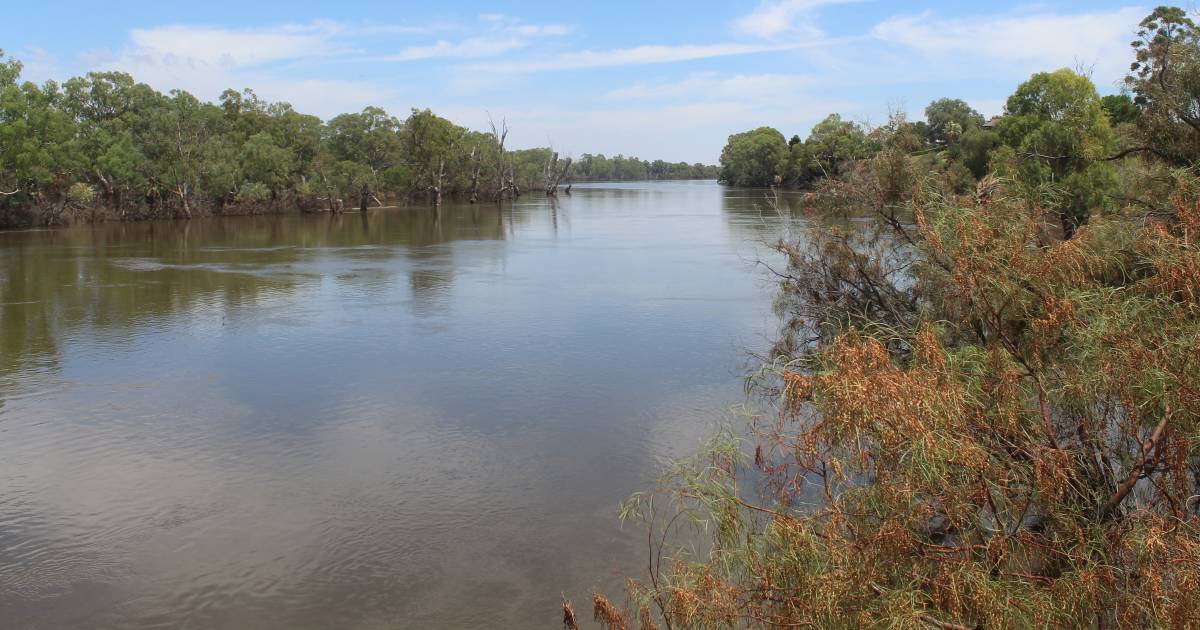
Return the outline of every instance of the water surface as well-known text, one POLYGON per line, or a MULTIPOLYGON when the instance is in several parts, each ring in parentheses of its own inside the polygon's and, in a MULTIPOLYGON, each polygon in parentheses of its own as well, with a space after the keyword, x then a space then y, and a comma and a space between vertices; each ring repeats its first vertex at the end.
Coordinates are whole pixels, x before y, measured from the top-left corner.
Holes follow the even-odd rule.
POLYGON ((0 625, 6 628, 235 628, 558 627, 560 592, 584 608, 592 588, 620 594, 621 576, 644 567, 643 533, 619 528, 618 501, 646 486, 659 458, 684 455, 743 397, 741 382, 749 350, 762 350, 775 327, 767 278, 752 262, 780 226, 757 192, 725 190, 710 182, 581 185, 555 205, 536 197, 499 209, 493 205, 371 211, 366 214, 233 218, 0 233, 0 625))

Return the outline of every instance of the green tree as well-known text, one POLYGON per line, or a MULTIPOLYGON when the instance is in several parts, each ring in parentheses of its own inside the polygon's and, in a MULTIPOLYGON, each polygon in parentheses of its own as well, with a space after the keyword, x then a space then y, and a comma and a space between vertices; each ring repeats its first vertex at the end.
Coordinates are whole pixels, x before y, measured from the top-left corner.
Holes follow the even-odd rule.
POLYGON ((1151 153, 1175 165, 1191 165, 1200 159, 1200 34, 1194 21, 1181 8, 1159 6, 1140 23, 1137 40, 1132 43, 1136 58, 1126 79, 1126 86, 1132 93, 1140 114, 1138 120, 1140 144, 1128 150, 1151 153))
POLYGON ((290 183, 296 154, 287 148, 278 146, 273 136, 266 132, 260 132, 248 138, 242 146, 240 154, 240 163, 242 172, 248 181, 261 184, 274 195, 286 188, 290 183))
POLYGON ((778 130, 768 127, 761 127, 752 131, 731 135, 720 156, 721 173, 719 178, 724 183, 735 186, 748 186, 763 187, 772 185, 776 177, 782 175, 788 159, 788 145, 783 135, 778 130))
POLYGON ((992 153, 996 148, 1002 145, 1001 137, 993 131, 980 128, 973 128, 966 132, 960 141, 949 149, 950 161, 963 165, 975 179, 981 179, 989 172, 992 153))
POLYGON ((345 183, 351 180, 357 189, 360 209, 366 209, 372 191, 379 188, 383 173, 402 161, 399 130, 402 124, 379 107, 369 107, 357 114, 345 114, 337 116, 329 122, 327 129, 327 145, 333 157, 332 163, 354 163, 364 168, 340 167, 338 181, 345 183))
POLYGON ((825 177, 838 175, 845 164, 868 157, 871 152, 866 134, 861 126, 851 121, 843 120, 839 114, 832 114, 816 125, 811 131, 805 143, 810 162, 809 167, 817 172, 818 176, 825 177))
POLYGON ((1088 78, 1066 69, 1036 74, 1020 86, 1006 103, 1006 115, 998 124, 997 131, 1001 139, 1017 153, 1017 177, 1032 191, 1031 195, 1057 210, 1064 233, 1069 236, 1096 210, 1107 206, 1116 184, 1115 173, 1111 164, 1105 160, 1113 147, 1114 139, 1107 116, 1094 86, 1088 78))
MULTIPOLYGON (((50 82, 40 87, 30 82, 17 83, 21 69, 20 62, 0 62, 0 202, 9 207, 24 203, 56 204, 56 208, 45 220, 57 222, 67 200, 66 194, 71 182, 70 177, 81 165, 71 146, 75 133, 74 121, 61 109, 62 94, 57 84, 50 82)), ((0 221, 13 222, 11 215, 0 221)))
POLYGON ((1124 124, 1135 123, 1138 117, 1138 109, 1132 98, 1127 94, 1104 95, 1101 100, 1102 105, 1110 120, 1111 124, 1115 126, 1124 124))
POLYGON ((983 116, 964 101, 959 99, 942 98, 934 101, 927 106, 925 110, 926 122, 929 129, 929 138, 934 143, 944 145, 957 143, 967 133, 974 129, 982 127, 984 120, 983 116))
POLYGON ((129 74, 114 72, 103 72, 70 79, 64 85, 64 109, 76 120, 78 127, 74 147, 91 166, 83 176, 98 187, 109 206, 114 209, 121 208, 129 198, 146 192, 154 167, 144 155, 144 146, 150 137, 149 114, 163 107, 163 97, 148 86, 136 83, 129 74))
POLYGON ((403 125, 400 133, 402 153, 417 191, 430 193, 439 204, 441 196, 446 190, 447 183, 455 179, 455 170, 463 161, 457 153, 462 150, 466 130, 435 114, 430 109, 420 110, 414 109, 403 125))

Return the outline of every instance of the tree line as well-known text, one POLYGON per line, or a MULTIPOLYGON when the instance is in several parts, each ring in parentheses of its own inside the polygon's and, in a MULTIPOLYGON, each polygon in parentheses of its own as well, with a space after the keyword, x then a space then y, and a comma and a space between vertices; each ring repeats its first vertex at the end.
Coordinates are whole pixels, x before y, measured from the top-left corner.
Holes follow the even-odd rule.
MULTIPOLYGON (((764 408, 714 436, 701 454, 668 465, 657 488, 632 496, 621 515, 647 526, 647 575, 632 581, 626 607, 596 594, 593 615, 606 628, 1097 628, 1200 628, 1200 238, 1200 28, 1183 9, 1159 6, 1140 23, 1122 94, 1101 98, 1087 77, 1067 69, 1035 74, 1008 98, 1003 117, 987 122, 961 100, 936 100, 921 124, 897 115, 873 130, 831 116, 802 141, 766 127, 732 137, 721 162, 727 183, 804 187, 802 196, 764 194, 765 204, 796 197, 807 221, 776 244, 781 260, 767 262, 781 286, 776 305, 785 322, 778 342, 748 382, 764 408)), ((570 602, 564 602, 565 625, 581 627, 570 602)))
POLYGON ((78 220, 130 219, 294 210, 340 210, 344 207, 422 200, 437 204, 446 196, 474 202, 508 199, 534 189, 555 195, 560 183, 575 180, 612 180, 716 177, 716 167, 585 154, 581 160, 562 159, 550 148, 514 150, 505 147, 508 131, 503 122, 482 133, 462 127, 427 110, 415 109, 403 120, 375 106, 327 120, 297 112, 287 103, 264 101, 251 90, 226 90, 216 103, 205 102, 182 90, 162 93, 121 72, 101 72, 41 85, 21 80, 22 63, 0 54, 0 227, 60 224, 78 220))
POLYGON ((572 175, 578 179, 586 181, 618 181, 688 179, 717 179, 720 172, 719 166, 683 162, 673 163, 660 160, 648 161, 621 155, 608 158, 602 154, 583 153, 572 167, 572 175))

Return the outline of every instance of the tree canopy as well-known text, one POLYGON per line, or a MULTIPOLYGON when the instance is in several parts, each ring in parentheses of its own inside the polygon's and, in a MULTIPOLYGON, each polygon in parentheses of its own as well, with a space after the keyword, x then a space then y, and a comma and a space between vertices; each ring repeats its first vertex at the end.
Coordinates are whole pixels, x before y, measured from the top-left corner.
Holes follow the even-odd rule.
POLYGON ((783 135, 778 130, 768 127, 761 127, 754 130, 732 135, 722 152, 720 159, 721 170, 720 181, 737 186, 754 186, 763 187, 772 185, 777 176, 781 176, 788 157, 788 145, 783 135))
MULTIPOLYGON (((405 120, 373 106, 326 121, 295 111, 289 104, 266 102, 251 90, 225 90, 214 104, 178 90, 163 94, 121 72, 99 72, 39 86, 20 80, 22 65, 0 53, 0 225, 53 224, 82 219, 168 217, 213 213, 340 209, 342 202, 364 208, 385 200, 440 199, 446 195, 472 200, 515 195, 524 190, 541 188, 550 149, 504 150, 502 134, 471 131, 427 110, 414 109, 405 120)), ((715 178, 715 166, 587 155, 564 176, 579 179, 715 178)))

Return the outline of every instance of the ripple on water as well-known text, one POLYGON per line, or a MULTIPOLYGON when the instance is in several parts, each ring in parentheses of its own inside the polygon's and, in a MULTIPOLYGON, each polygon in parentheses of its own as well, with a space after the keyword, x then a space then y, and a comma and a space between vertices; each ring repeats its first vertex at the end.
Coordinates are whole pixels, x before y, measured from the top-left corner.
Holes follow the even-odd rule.
POLYGON ((555 210, 532 198, 506 208, 446 206, 440 219, 421 211, 380 211, 354 218, 304 217, 138 224, 4 236, 4 268, 30 263, 0 287, 0 618, 4 626, 70 628, 240 628, 549 627, 555 623, 561 593, 582 602, 595 587, 619 593, 622 573, 641 570, 643 538, 617 526, 616 504, 651 477, 657 455, 686 455, 741 394, 735 339, 757 335, 770 303, 755 269, 737 256, 747 235, 762 235, 756 196, 728 196, 719 187, 664 185, 581 188, 555 210))

